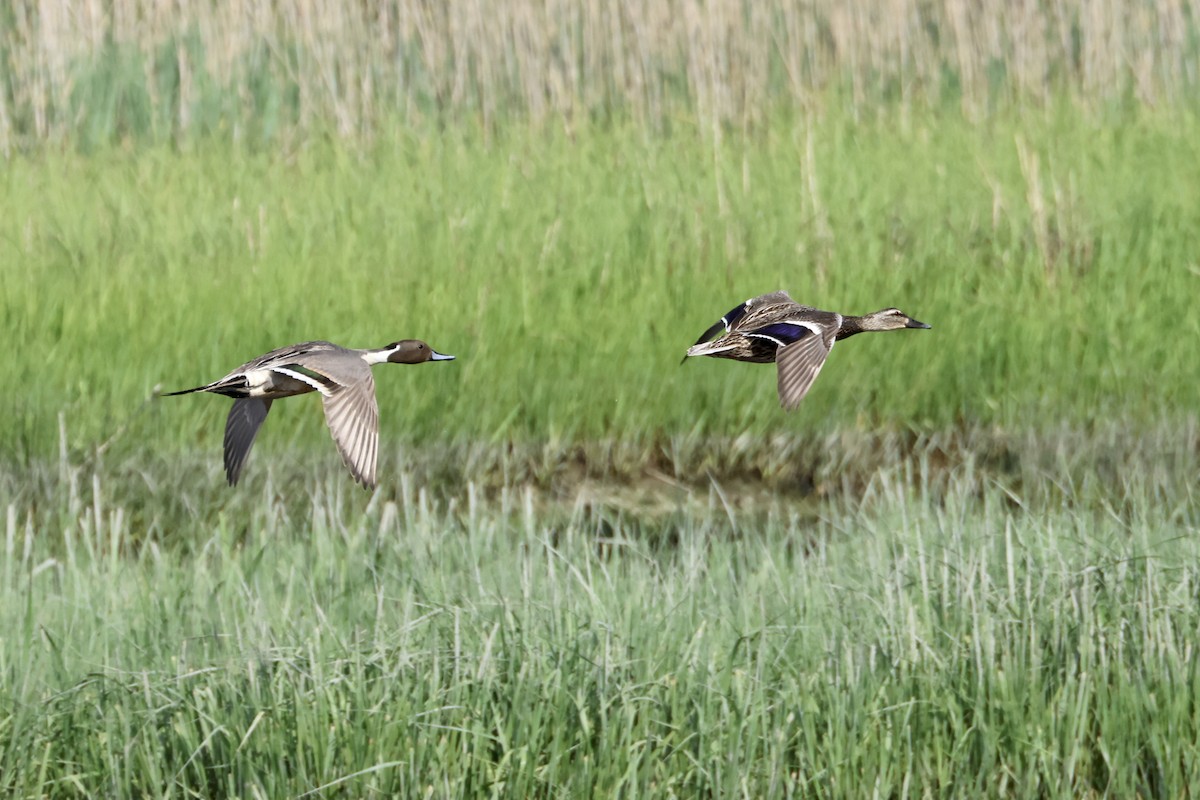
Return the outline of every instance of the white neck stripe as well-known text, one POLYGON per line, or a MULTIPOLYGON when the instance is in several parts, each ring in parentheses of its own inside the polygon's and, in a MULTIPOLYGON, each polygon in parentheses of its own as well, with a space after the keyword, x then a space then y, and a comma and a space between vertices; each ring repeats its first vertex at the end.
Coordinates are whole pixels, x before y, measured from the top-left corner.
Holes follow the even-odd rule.
POLYGON ((371 350, 362 354, 362 358, 367 364, 372 365, 387 362, 390 355, 394 353, 399 348, 385 348, 378 350, 371 350))

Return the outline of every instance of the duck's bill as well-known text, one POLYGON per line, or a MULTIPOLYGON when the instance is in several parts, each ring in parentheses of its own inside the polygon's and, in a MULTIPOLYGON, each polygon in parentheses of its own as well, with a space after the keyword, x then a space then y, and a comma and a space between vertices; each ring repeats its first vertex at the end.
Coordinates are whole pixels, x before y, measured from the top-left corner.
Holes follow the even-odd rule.
POLYGON ((455 360, 455 356, 446 354, 439 353, 435 351, 433 351, 431 356, 431 360, 436 361, 442 361, 455 360))
POLYGON ((906 328, 925 329, 931 329, 931 325, 910 318, 906 324, 906 328))

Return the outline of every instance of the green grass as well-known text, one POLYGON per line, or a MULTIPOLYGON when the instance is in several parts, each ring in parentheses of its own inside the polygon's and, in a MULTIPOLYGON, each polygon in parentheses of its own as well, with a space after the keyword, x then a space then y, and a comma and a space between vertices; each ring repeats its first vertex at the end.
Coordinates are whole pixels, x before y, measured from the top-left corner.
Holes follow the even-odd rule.
POLYGON ((1152 483, 1125 491, 1126 510, 1030 510, 971 467, 958 468, 935 489, 925 460, 881 469, 859 497, 810 511, 776 500, 750 509, 728 504, 724 488, 676 493, 660 513, 634 516, 584 501, 559 503, 521 489, 488 496, 473 488, 448 503, 431 500, 410 475, 394 497, 367 502, 336 469, 294 481, 272 467, 264 489, 211 497, 212 487, 168 467, 146 483, 90 475, 72 464, 8 512, 0 593, 0 792, 10 796, 335 797, 822 796, 1180 797, 1200 779, 1200 723, 1193 700, 1200 678, 1194 653, 1200 550, 1195 499, 1170 509, 1156 500, 1152 483))
POLYGON ((999 113, 978 126, 946 113, 786 119, 717 140, 682 121, 661 137, 621 123, 572 130, 398 127, 368 147, 314 138, 286 154, 200 141, 178 149, 102 148, 88 155, 45 148, 7 163, 0 177, 0 325, 9 390, 0 401, 0 794, 19 796, 679 796, 1183 796, 1200 776, 1196 710, 1198 381, 1194 300, 1200 284, 1200 129, 1188 114, 1145 110, 1104 125, 1063 105, 1041 116, 999 113), (382 414, 380 490, 363 494, 342 470, 311 397, 278 404, 235 491, 219 475, 224 399, 148 399, 154 390, 193 387, 274 346, 315 337, 367 347, 419 335, 459 361, 375 371, 382 414), (676 363, 696 336, 737 301, 781 286, 810 304, 856 313, 896 304, 934 329, 857 338, 839 346, 800 410, 779 411, 772 369, 710 360, 676 363))
MULTIPOLYGON (((5 286, 0 332, 11 354, 5 377, 22 388, 4 399, 0 443, 19 458, 34 458, 57 445, 61 411, 72 447, 91 449, 122 427, 154 387, 182 388, 210 380, 271 347, 315 337, 363 347, 417 335, 460 357, 454 364, 378 370, 386 438, 589 441, 650 435, 806 432, 887 426, 939 430, 958 425, 1015 428, 1177 418, 1200 405, 1200 385, 1191 346, 1200 327, 1191 306, 1200 284, 1199 128, 1191 117, 1148 113, 1111 128, 1099 128, 1066 110, 1048 118, 1011 117, 977 128, 952 115, 861 124, 835 116, 802 124, 783 121, 749 137, 727 137, 719 147, 692 133, 648 139, 634 129, 584 130, 575 138, 516 130, 490 143, 464 130, 399 133, 365 152, 317 141, 289 155, 268 155, 211 143, 186 151, 108 151, 88 157, 47 152, 9 164, 0 187, 0 280, 5 286), (839 346, 803 409, 788 417, 777 410, 772 369, 707 360, 676 366, 683 351, 707 325, 747 296, 781 287, 817 306, 859 313, 893 304, 932 324, 934 330, 858 338, 839 346)), ((195 397, 162 402, 131 422, 134 447, 211 449, 219 445, 224 402, 195 397)), ((321 441, 316 411, 295 400, 274 414, 262 442, 271 448, 290 435, 321 441)))

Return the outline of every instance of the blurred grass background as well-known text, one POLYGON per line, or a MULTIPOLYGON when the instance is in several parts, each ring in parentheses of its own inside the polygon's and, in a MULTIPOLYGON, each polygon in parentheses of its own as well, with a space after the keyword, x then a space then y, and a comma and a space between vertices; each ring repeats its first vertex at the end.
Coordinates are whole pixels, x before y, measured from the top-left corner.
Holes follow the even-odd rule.
MULTIPOLYGON (((1190 307, 1200 285, 1199 126, 1188 116, 1146 111, 1112 129, 1070 112, 1048 118, 1011 113, 977 126, 952 113, 926 116, 921 123, 857 122, 842 114, 774 121, 764 130, 714 141, 694 131, 649 138, 629 124, 575 134, 521 128, 488 138, 472 127, 419 135, 404 128, 362 150, 325 138, 289 153, 257 151, 225 142, 84 154, 48 151, 10 161, 0 190, 0 277, 5 285, 3 328, 11 359, 0 441, 20 459, 55 451, 61 411, 73 446, 93 447, 126 423, 153 389, 196 386, 275 346, 316 337, 365 348, 416 336, 460 357, 454 364, 381 370, 377 380, 386 437, 590 440, 657 432, 713 435, 899 426, 921 431, 966 426, 1028 427, 1182 419, 1200 402, 1200 378, 1190 346, 1200 327, 1190 307), (787 417, 777 408, 772 368, 704 360, 677 365, 684 350, 710 323, 743 298, 780 288, 815 306, 859 314, 892 304, 933 325, 933 331, 858 338, 838 348, 804 407, 787 417)), ((219 445, 225 404, 208 397, 165 401, 135 420, 128 436, 140 446, 219 445)), ((311 416, 281 409, 270 430, 320 430, 311 416)))
MULTIPOLYGON (((844 430, 1174 423, 1193 414, 1200 391, 1190 347, 1199 326, 1189 307, 1197 286, 1197 14, 1179 3, 1080 2, 985 6, 966 2, 814 3, 542 4, 379 0, 350 4, 248 0, 176 9, 143 1, 16 3, 0 14, 0 150, 8 156, 0 192, 0 265, 12 392, 0 428, 2 450, 21 461, 55 451, 63 425, 73 448, 211 445, 219 441, 222 404, 190 398, 130 419, 152 389, 198 385, 275 346, 316 337, 362 347, 417 335, 462 358, 443 369, 390 370, 378 380, 386 440, 566 441, 844 430), (735 302, 779 287, 814 305, 857 314, 893 304, 934 325, 931 334, 862 338, 839 350, 801 411, 785 418, 777 409, 767 368, 708 362, 675 367, 683 348, 735 302)), ((312 443, 311 415, 280 409, 270 429, 312 443)))

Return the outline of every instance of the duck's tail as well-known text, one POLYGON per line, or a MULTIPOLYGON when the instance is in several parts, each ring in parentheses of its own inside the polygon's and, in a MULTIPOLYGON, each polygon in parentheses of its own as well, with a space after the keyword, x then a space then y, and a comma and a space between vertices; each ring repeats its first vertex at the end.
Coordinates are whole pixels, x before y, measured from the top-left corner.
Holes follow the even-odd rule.
POLYGON ((165 393, 159 396, 175 396, 198 392, 209 392, 237 399, 249 397, 249 383, 245 376, 239 373, 221 379, 209 384, 180 391, 165 393))
POLYGON ((162 397, 175 396, 204 391, 209 388, 207 385, 178 391, 160 393, 159 396, 162 397))
POLYGON ((687 351, 684 357, 685 360, 690 357, 718 355, 737 348, 737 343, 731 340, 732 337, 723 337, 714 341, 701 341, 690 347, 687 351))

